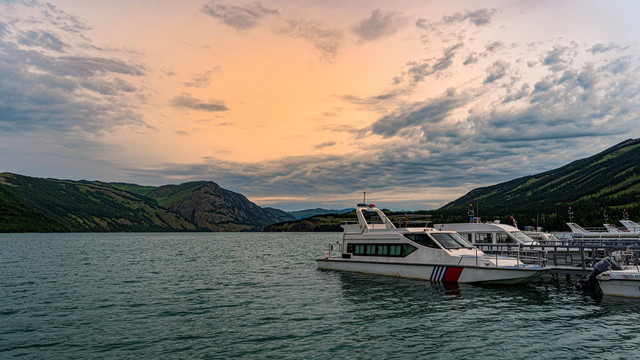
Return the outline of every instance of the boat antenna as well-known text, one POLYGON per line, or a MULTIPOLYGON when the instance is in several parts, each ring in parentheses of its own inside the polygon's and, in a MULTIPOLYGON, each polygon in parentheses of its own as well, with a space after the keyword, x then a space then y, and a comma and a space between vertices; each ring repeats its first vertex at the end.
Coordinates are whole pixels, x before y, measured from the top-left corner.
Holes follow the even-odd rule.
POLYGON ((363 188, 363 204, 366 204, 366 192, 363 188))

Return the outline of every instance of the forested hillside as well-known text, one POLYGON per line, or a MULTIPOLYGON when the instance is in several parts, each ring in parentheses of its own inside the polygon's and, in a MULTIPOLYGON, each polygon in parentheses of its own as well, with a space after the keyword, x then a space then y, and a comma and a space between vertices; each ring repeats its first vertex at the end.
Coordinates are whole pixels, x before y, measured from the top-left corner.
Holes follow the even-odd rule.
POLYGON ((281 219, 249 201, 242 195, 223 189, 213 182, 197 182, 159 187, 143 186, 132 184, 34 178, 10 173, 1 173, 0 178, 0 232, 46 232, 69 231, 79 232, 122 231, 257 231, 281 219))
POLYGON ((537 221, 540 225, 552 230, 568 230, 564 224, 569 221, 568 212, 571 206, 575 221, 586 226, 602 226, 605 211, 609 218, 609 222, 614 223, 622 217, 623 211, 627 210, 632 219, 640 220, 640 208, 638 204, 640 197, 640 139, 632 139, 621 143, 591 157, 579 160, 557 169, 534 175, 527 176, 503 183, 473 190, 464 196, 451 202, 433 213, 435 221, 451 222, 456 221, 467 221, 467 211, 472 203, 474 209, 479 210, 479 216, 486 220, 499 219, 509 221, 510 216, 514 216, 521 225, 535 225, 537 221))

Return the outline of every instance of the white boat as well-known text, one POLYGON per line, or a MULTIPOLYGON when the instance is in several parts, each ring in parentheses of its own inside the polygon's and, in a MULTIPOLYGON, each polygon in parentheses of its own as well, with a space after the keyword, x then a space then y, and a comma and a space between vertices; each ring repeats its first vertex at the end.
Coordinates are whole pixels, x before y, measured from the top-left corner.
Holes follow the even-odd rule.
POLYGON ((640 224, 639 224, 636 222, 629 220, 620 220, 620 221, 627 230, 628 232, 633 233, 640 233, 640 224))
POLYGON ((358 272, 390 276, 428 280, 437 282, 488 283, 499 283, 512 284, 523 283, 539 276, 549 269, 536 265, 526 265, 517 258, 494 255, 486 255, 454 231, 444 231, 426 227, 409 227, 397 228, 381 210, 372 205, 359 204, 356 209, 357 222, 342 225, 344 230, 342 242, 335 243, 317 262, 319 269, 358 272), (365 216, 365 211, 374 211, 380 219, 380 223, 369 223, 365 216))
POLYGON ((604 296, 605 295, 640 298, 640 269, 633 253, 628 247, 627 250, 622 252, 614 252, 610 258, 606 258, 595 264, 593 273, 604 296))
POLYGON ((567 224, 571 230, 573 239, 613 239, 636 238, 636 239, 640 237, 640 232, 634 232, 622 231, 608 224, 605 224, 605 227, 599 230, 586 229, 575 223, 569 222, 567 224))
POLYGON ((435 224, 434 227, 439 230, 447 230, 457 232, 470 242, 474 244, 508 244, 537 245, 535 241, 517 228, 513 226, 497 222, 477 222, 461 223, 435 224))
POLYGON ((609 270, 602 273, 597 276, 598 282, 603 295, 607 295, 640 298, 640 270, 636 265, 623 268, 622 270, 609 270))

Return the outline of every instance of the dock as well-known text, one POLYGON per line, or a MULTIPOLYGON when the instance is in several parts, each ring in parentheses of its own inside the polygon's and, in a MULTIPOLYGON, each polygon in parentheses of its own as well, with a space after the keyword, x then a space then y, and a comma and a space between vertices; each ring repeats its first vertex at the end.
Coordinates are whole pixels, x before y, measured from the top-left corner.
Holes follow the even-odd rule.
POLYGON ((535 245, 511 244, 475 244, 479 249, 488 254, 494 254, 517 257, 526 264, 535 264, 551 268, 550 272, 555 279, 564 274, 569 281, 571 275, 585 276, 593 272, 593 265, 600 261, 601 259, 625 252, 625 264, 640 265, 640 239, 636 238, 631 239, 627 238, 583 238, 569 239, 551 243, 540 243, 535 245))

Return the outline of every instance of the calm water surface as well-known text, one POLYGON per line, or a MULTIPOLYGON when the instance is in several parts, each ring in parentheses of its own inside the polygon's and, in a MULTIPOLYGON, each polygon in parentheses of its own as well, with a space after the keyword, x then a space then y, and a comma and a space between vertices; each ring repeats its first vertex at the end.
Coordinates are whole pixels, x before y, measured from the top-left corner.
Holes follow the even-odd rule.
POLYGON ((638 358, 640 339, 640 301, 603 298, 574 290, 572 284, 545 281, 523 286, 436 285, 428 282, 317 270, 314 259, 326 249, 326 244, 340 239, 341 234, 273 233, 140 233, 132 234, 0 234, 0 358, 91 358, 316 359, 487 359, 504 358, 579 359, 594 358, 603 359, 638 358))

